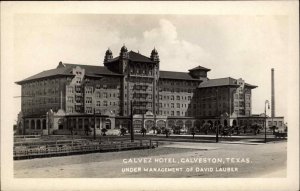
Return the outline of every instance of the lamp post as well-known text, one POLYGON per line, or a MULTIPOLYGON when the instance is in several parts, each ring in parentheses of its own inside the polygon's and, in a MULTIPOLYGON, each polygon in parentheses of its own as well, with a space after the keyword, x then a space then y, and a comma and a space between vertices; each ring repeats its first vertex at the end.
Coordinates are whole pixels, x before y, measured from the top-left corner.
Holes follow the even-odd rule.
POLYGON ((267 118, 266 113, 266 105, 268 105, 268 110, 270 107, 269 102, 267 99, 265 102, 265 112, 264 110, 265 116, 265 121, 264 119, 265 123, 264 122, 265 126, 265 136, 264 140, 265 144, 267 141, 267 137, 266 130, 267 126, 266 121, 267 118))
MULTIPOLYGON (((216 110, 217 116, 216 114, 218 120, 219 116, 218 103, 218 89, 216 89, 216 110)), ((216 143, 220 142, 219 141, 219 123, 217 123, 216 130, 216 143)))

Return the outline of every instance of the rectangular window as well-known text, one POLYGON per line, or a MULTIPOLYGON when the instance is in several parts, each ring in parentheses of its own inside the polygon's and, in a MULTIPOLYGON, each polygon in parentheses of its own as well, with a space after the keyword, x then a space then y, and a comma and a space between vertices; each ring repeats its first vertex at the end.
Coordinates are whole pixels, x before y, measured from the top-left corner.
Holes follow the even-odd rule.
POLYGON ((106 106, 107 106, 107 101, 103 101, 103 105, 106 106))
POLYGON ((75 98, 76 102, 80 103, 81 101, 81 96, 76 96, 75 98))
POLYGON ((79 84, 81 83, 81 78, 79 77, 76 78, 76 83, 79 84))
POLYGON ((90 107, 86 107, 86 113, 92 113, 92 108, 90 107))
POLYGON ((171 111, 171 116, 174 116, 174 111, 171 111))
POLYGON ((101 102, 99 101, 97 101, 96 106, 99 106, 97 107, 101 106, 101 102))
POLYGON ((75 86, 75 89, 76 93, 81 93, 81 87, 79 86, 75 86))
POLYGON ((73 103, 73 97, 70 97, 70 95, 67 99, 67 100, 69 103, 73 103))
POLYGON ((188 96, 188 100, 191 100, 191 96, 188 96))
MULTIPOLYGON (((73 93, 73 87, 68 87, 68 91, 69 93, 73 93)), ((44 93, 45 93, 45 92, 44 91, 44 93)))
POLYGON ((177 111, 177 116, 180 116, 180 111, 177 111))
POLYGON ((92 102, 92 97, 86 97, 86 102, 87 104, 91 104, 92 102))
POLYGON ((177 103, 177 108, 180 108, 180 103, 177 103))
POLYGON ((171 108, 174 108, 174 103, 171 103, 171 108))
POLYGON ((73 107, 68 107, 68 111, 69 113, 73 113, 73 107))

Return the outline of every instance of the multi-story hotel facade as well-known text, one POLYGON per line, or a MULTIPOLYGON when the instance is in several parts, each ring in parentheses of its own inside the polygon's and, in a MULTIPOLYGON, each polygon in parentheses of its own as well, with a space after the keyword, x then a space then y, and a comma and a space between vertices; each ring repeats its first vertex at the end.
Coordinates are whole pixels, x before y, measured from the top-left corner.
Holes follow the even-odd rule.
POLYGON ((124 45, 120 51, 119 56, 115 57, 110 49, 105 52, 104 66, 98 66, 71 64, 59 62, 57 68, 39 73, 16 83, 21 86, 21 111, 19 115, 19 133, 32 134, 68 134, 72 131, 80 135, 94 128, 99 135, 102 128, 110 129, 129 128, 132 121, 135 130, 139 130, 144 126, 149 132, 153 127, 160 128, 172 128, 176 127, 187 131, 193 127, 199 130, 206 123, 213 125, 220 123, 226 126, 233 126, 238 125, 238 119, 242 117, 250 117, 252 104, 251 99, 251 91, 258 86, 248 84, 242 79, 225 78, 209 79, 207 73, 211 70, 200 65, 185 72, 161 71, 158 51, 154 48, 149 57, 133 51, 128 51, 124 45))

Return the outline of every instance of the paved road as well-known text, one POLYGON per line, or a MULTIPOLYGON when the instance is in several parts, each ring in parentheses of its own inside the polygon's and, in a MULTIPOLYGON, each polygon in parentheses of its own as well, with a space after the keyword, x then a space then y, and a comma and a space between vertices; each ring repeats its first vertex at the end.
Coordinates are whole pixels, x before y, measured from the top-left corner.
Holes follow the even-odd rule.
POLYGON ((226 143, 211 143, 171 142, 165 144, 156 149, 128 151, 108 153, 100 153, 72 156, 14 161, 14 176, 17 178, 29 177, 40 178, 56 178, 60 177, 69 178, 73 177, 92 178, 105 177, 109 178, 132 177, 139 177, 143 178, 150 177, 168 177, 172 178, 183 177, 270 177, 286 177, 287 142, 278 142, 263 144, 246 144, 240 143, 236 144, 226 143))

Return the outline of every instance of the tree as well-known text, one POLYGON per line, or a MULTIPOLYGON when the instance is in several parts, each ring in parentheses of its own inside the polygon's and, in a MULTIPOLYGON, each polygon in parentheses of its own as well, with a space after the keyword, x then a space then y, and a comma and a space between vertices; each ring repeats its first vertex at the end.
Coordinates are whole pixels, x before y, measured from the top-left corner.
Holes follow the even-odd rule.
POLYGON ((123 127, 119 130, 121 131, 121 135, 125 135, 127 130, 123 127))
POLYGON ((141 132, 143 136, 144 137, 146 133, 146 129, 143 127, 142 126, 141 132))
POLYGON ((157 134, 161 134, 162 131, 161 128, 157 128, 156 131, 157 134))
POLYGON ((104 137, 105 136, 106 136, 107 129, 106 128, 102 128, 101 131, 104 137))
POLYGON ((279 128, 275 126, 271 126, 272 127, 269 127, 271 131, 272 129, 273 135, 275 134, 275 130, 277 130, 279 128))
POLYGON ((167 138, 169 137, 170 133, 170 129, 166 128, 165 128, 164 132, 167 138))
POLYGON ((151 128, 153 131, 153 133, 154 135, 157 128, 154 126, 151 128))
POLYGON ((287 132, 288 130, 287 122, 285 125, 284 132, 287 132))
POLYGON ((203 125, 203 129, 206 135, 208 134, 208 130, 210 126, 210 124, 205 122, 203 125))
POLYGON ((195 132, 195 128, 193 126, 191 129, 191 133, 193 137, 194 140, 195 132))
POLYGON ((89 127, 87 126, 85 126, 84 131, 85 129, 85 134, 88 135, 89 135, 89 127))
POLYGON ((256 124, 255 124, 251 126, 252 132, 253 130, 254 135, 258 135, 257 134, 260 130, 262 127, 260 125, 256 124))

